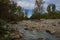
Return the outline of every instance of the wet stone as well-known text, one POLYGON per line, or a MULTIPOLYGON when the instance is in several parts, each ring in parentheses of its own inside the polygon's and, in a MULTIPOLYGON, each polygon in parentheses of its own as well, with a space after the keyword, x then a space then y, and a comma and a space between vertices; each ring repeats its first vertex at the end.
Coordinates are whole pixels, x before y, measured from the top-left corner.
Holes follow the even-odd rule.
POLYGON ((43 38, 39 38, 36 40, 43 40, 43 38))
POLYGON ((49 40, 47 37, 45 40, 49 40))
POLYGON ((48 30, 45 31, 50 34, 52 33, 48 30))
POLYGON ((30 30, 28 28, 24 28, 24 30, 30 30))

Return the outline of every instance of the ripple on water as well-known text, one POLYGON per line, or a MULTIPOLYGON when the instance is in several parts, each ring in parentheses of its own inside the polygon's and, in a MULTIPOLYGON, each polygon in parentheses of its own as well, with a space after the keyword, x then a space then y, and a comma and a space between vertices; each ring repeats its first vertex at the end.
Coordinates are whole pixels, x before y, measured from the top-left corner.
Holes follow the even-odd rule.
POLYGON ((57 38, 55 36, 51 35, 48 33, 44 31, 31 30, 24 30, 24 27, 26 26, 18 25, 20 27, 18 28, 21 33, 23 33, 23 36, 25 40, 37 40, 39 38, 48 38, 50 40, 57 40, 57 38))

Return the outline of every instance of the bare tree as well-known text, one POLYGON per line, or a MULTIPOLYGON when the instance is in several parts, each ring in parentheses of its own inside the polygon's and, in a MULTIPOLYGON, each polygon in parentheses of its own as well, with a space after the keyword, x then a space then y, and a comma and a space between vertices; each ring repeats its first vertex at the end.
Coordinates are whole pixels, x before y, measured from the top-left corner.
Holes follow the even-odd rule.
POLYGON ((36 0, 36 3, 35 4, 39 14, 40 13, 43 11, 43 4, 44 4, 43 0, 36 0))

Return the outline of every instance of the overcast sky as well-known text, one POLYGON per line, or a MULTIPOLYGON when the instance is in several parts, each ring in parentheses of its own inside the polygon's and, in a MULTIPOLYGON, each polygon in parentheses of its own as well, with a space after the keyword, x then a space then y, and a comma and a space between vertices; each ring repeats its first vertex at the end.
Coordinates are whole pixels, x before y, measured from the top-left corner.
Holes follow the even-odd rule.
MULTIPOLYGON (((35 4, 35 0, 13 0, 18 3, 17 4, 18 6, 19 4, 22 8, 30 10, 29 12, 29 16, 31 11, 32 12, 33 7, 34 9, 35 4)), ((56 9, 59 10, 60 10, 60 0, 43 0, 45 1, 44 6, 46 10, 48 4, 54 3, 56 5, 56 9)))
MULTIPOLYGON (((18 4, 19 5, 23 7, 24 8, 29 9, 33 9, 35 5, 35 0, 16 0, 16 1, 18 4)), ((43 0, 45 1, 45 5, 44 5, 46 9, 46 6, 51 3, 53 3, 57 6, 57 10, 59 10, 60 8, 60 0, 43 0)))

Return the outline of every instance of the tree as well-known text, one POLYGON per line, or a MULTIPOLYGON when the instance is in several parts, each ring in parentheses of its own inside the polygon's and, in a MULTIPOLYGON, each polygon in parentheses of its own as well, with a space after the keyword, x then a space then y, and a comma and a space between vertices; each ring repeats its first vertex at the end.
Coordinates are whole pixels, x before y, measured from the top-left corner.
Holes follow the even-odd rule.
POLYGON ((50 3, 47 8, 47 12, 50 13, 51 12, 50 5, 51 7, 50 3))
POLYGON ((47 12, 55 12, 56 8, 55 4, 49 4, 47 8, 47 12))
POLYGON ((39 21, 41 17, 40 14, 42 13, 43 9, 43 4, 44 4, 43 0, 36 0, 35 5, 36 5, 33 11, 33 15, 30 17, 34 19, 39 19, 39 21))
POLYGON ((20 17, 19 15, 19 20, 24 20, 24 12, 21 12, 20 17))
POLYGON ((9 12, 11 13, 15 13, 17 10, 16 6, 17 8, 17 4, 13 1, 10 1, 9 6, 9 12))
POLYGON ((22 11, 22 7, 21 6, 17 6, 17 13, 19 17, 19 20, 23 20, 24 18, 24 12, 22 11))
POLYGON ((56 5, 54 4, 52 4, 52 11, 55 12, 56 10, 56 5))
POLYGON ((40 12, 39 14, 36 7, 33 11, 33 13, 31 17, 31 19, 40 19, 40 12))
POLYGON ((9 0, 0 0, 0 18, 5 19, 6 19, 9 12, 8 11, 8 4, 9 0), (6 14, 7 14, 7 15, 6 16, 6 14))
POLYGON ((23 18, 28 19, 28 11, 29 10, 25 9, 25 17, 23 18))
POLYGON ((17 12, 19 17, 20 15, 22 11, 22 10, 21 6, 17 6, 17 12))
POLYGON ((55 4, 49 4, 47 8, 48 15, 46 15, 50 18, 54 18, 55 20, 56 16, 56 10, 55 12, 56 8, 55 4))
MULTIPOLYGON (((6 0, 0 0, 0 19, 2 19, 6 21, 9 21, 15 19, 13 17, 14 16, 16 11, 16 7, 17 7, 15 2, 14 1, 6 0), (13 13, 13 16, 12 15, 13 13)), ((16 17, 17 17, 17 16, 16 15, 16 17)))
POLYGON ((43 4, 44 4, 43 0, 36 0, 36 4, 35 2, 38 13, 41 13, 43 10, 43 4))

